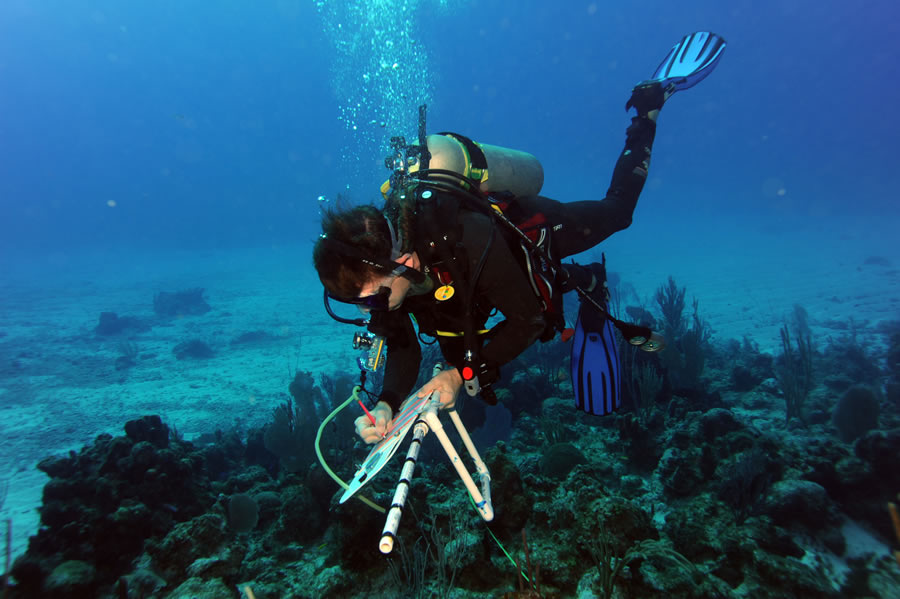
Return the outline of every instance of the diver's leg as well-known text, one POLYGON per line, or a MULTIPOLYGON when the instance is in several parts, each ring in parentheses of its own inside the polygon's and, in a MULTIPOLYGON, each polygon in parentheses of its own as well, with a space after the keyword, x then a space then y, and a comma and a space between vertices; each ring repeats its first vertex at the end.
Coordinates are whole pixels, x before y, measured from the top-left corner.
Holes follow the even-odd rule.
MULTIPOLYGON (((651 114, 649 118, 645 116, 635 117, 626 132, 625 146, 616 163, 610 186, 605 197, 600 200, 587 200, 565 203, 539 196, 517 198, 516 203, 525 215, 542 213, 552 228, 552 254, 557 260, 589 250, 614 233, 629 226, 639 196, 646 180, 652 145, 656 131, 655 114, 651 114)), ((563 287, 565 292, 577 286, 587 290, 595 289, 598 279, 605 278, 602 265, 596 264, 596 274, 591 268, 572 265, 563 266, 569 275, 563 287)))
POLYGON ((632 223, 632 216, 639 196, 647 179, 652 146, 656 130, 656 123, 649 118, 635 117, 627 130, 625 146, 615 166, 610 186, 605 197, 599 201, 589 200, 560 204, 559 211, 554 216, 560 220, 550 220, 563 226, 555 229, 554 239, 558 255, 562 258, 586 251, 616 232, 626 228, 632 223))
POLYGON ((539 196, 517 198, 516 202, 526 214, 542 213, 553 227, 554 256, 560 259, 583 252, 595 246, 614 233, 629 226, 639 196, 646 180, 652 146, 657 125, 653 119, 645 117, 635 117, 626 132, 625 146, 615 166, 610 186, 605 197, 600 200, 585 200, 565 203, 539 196))

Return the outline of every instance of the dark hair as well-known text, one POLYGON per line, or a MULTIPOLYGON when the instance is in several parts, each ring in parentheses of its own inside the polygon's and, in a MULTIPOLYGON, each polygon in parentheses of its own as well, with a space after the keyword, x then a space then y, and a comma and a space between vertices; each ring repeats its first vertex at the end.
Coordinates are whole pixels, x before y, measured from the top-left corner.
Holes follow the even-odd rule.
MULTIPOLYGON (((392 241, 391 234, 386 218, 390 219, 401 240, 400 252, 404 253, 412 251, 415 209, 413 200, 388 200, 383 212, 372 204, 346 208, 339 203, 337 207, 328 209, 322 215, 322 232, 326 238, 354 248, 375 259, 391 260, 392 241)), ((337 297, 351 298, 358 296, 363 285, 372 280, 386 275, 385 270, 362 260, 357 256, 335 250, 334 245, 329 246, 325 240, 319 238, 313 250, 313 262, 322 283, 329 292, 337 297)))
MULTIPOLYGON (((346 209, 339 208, 326 210, 322 217, 322 234, 329 239, 354 247, 376 258, 389 259, 391 251, 390 233, 386 222, 380 210, 370 204, 346 209)), ((324 239, 320 238, 315 245, 313 252, 313 262, 322 283, 328 292, 338 297, 356 297, 365 283, 385 274, 383 270, 362 261, 357 256, 348 256, 327 245, 324 239)))

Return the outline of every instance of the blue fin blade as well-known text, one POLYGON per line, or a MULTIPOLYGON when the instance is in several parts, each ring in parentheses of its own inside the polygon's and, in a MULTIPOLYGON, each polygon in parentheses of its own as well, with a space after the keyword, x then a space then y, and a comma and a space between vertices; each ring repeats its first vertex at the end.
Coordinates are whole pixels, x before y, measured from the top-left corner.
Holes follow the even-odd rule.
POLYGON ((712 72, 719 60, 727 44, 723 38, 711 32, 695 32, 684 37, 673 47, 657 68, 651 79, 673 83, 676 90, 688 89, 701 81, 712 72))
POLYGON ((587 413, 601 416, 616 411, 621 406, 621 388, 620 363, 616 333, 611 321, 605 318, 599 331, 585 330, 580 311, 573 340, 571 359, 571 373, 576 406, 587 413))

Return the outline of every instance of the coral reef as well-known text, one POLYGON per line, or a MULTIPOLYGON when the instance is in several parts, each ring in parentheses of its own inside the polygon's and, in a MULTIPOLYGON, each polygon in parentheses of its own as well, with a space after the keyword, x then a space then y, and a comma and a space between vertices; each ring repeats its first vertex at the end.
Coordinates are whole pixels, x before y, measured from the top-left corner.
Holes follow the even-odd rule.
POLYGON ((313 450, 313 442, 318 424, 327 413, 323 392, 315 385, 311 373, 298 371, 288 387, 294 403, 286 402, 276 407, 273 413, 273 421, 265 428, 264 441, 266 449, 278 457, 283 468, 291 472, 297 472, 306 468, 314 461, 313 450))
POLYGON ((149 330, 149 326, 138 318, 127 316, 120 317, 114 312, 101 312, 98 323, 94 330, 98 335, 105 336, 111 336, 123 334, 143 332, 149 330))
POLYGON ((175 292, 161 292, 155 295, 153 302, 154 313, 162 317, 181 317, 205 314, 212 309, 203 297, 204 289, 200 288, 194 288, 175 292))
POLYGON ((206 342, 198 339, 193 339, 176 344, 172 351, 177 360, 198 359, 208 359, 214 357, 214 352, 206 342))
MULTIPOLYGON (((693 314, 685 315, 686 291, 671 278, 658 291, 654 313, 640 306, 625 309, 670 330, 670 357, 622 348, 624 402, 618 413, 598 419, 573 409, 563 354, 568 346, 550 342, 509 365, 496 391, 501 404, 489 409, 469 400, 462 409, 490 470, 495 519, 485 524, 472 507, 452 466, 430 436, 423 444, 393 553, 386 557, 376 549, 384 517, 355 499, 338 505, 339 488, 316 462, 313 443, 320 420, 351 393, 354 378, 293 370, 287 400, 274 407, 264 428, 212 433, 189 443, 177 439, 157 415, 127 422, 124 436, 102 435, 80 452, 46 459, 38 467, 51 477, 44 490, 40 530, 13 567, 9 599, 28 597, 239 597, 247 586, 258 599, 324 597, 381 599, 391 597, 529 597, 820 598, 889 596, 900 575, 894 556, 871 548, 896 543, 894 527, 884 508, 900 487, 900 410, 890 385, 900 386, 900 364, 889 341, 900 333, 884 326, 883 345, 860 346, 851 324, 816 348, 809 314, 798 306, 784 329, 779 356, 763 352, 752 339, 716 340, 693 302, 693 314)), ((320 449, 334 469, 348 477, 367 450, 352 434, 354 411, 346 410, 325 430, 320 449)), ((381 506, 390 503, 402 459, 397 458, 364 491, 381 506)), ((269 342, 270 336, 255 331, 236 337, 232 345, 269 342)), ((121 356, 138 354, 123 345, 121 356)))
POLYGON ((40 511, 42 527, 30 541, 28 552, 14 563, 12 573, 22 591, 36 597, 43 590, 58 596, 81 597, 113 584, 130 569, 131 561, 141 554, 145 539, 166 534, 174 525, 205 513, 213 503, 213 495, 204 489, 203 457, 184 444, 169 442, 169 430, 156 415, 126 423, 126 436, 100 435, 91 447, 61 457, 47 458, 37 466, 51 478, 44 489, 43 504, 40 511))
POLYGON ((798 325, 796 332, 795 347, 791 342, 788 325, 784 325, 780 331, 783 351, 779 359, 777 370, 778 380, 784 396, 785 406, 785 414, 787 422, 796 417, 799 421, 804 421, 804 405, 813 386, 813 377, 812 362, 813 350, 810 334, 798 325))
POLYGON ((844 442, 851 443, 869 431, 877 428, 880 409, 880 404, 876 394, 871 388, 864 386, 854 386, 847 390, 837 403, 832 413, 832 420, 838 431, 840 437, 844 442))

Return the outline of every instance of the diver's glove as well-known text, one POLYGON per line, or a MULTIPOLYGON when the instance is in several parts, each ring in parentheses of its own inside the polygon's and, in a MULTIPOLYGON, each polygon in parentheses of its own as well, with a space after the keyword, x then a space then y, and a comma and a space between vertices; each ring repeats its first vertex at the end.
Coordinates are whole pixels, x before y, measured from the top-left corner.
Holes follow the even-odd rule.
POLYGON ((368 415, 364 415, 357 418, 354 423, 357 433, 365 443, 370 444, 377 443, 383 439, 393 418, 393 410, 387 402, 380 401, 376 405, 370 412, 375 419, 375 424, 369 419, 368 415))
POLYGON ((633 88, 631 96, 625 105, 626 111, 633 107, 637 110, 638 116, 647 118, 649 112, 656 110, 660 110, 665 102, 675 91, 675 85, 672 81, 664 88, 659 80, 648 80, 638 84, 633 88))

